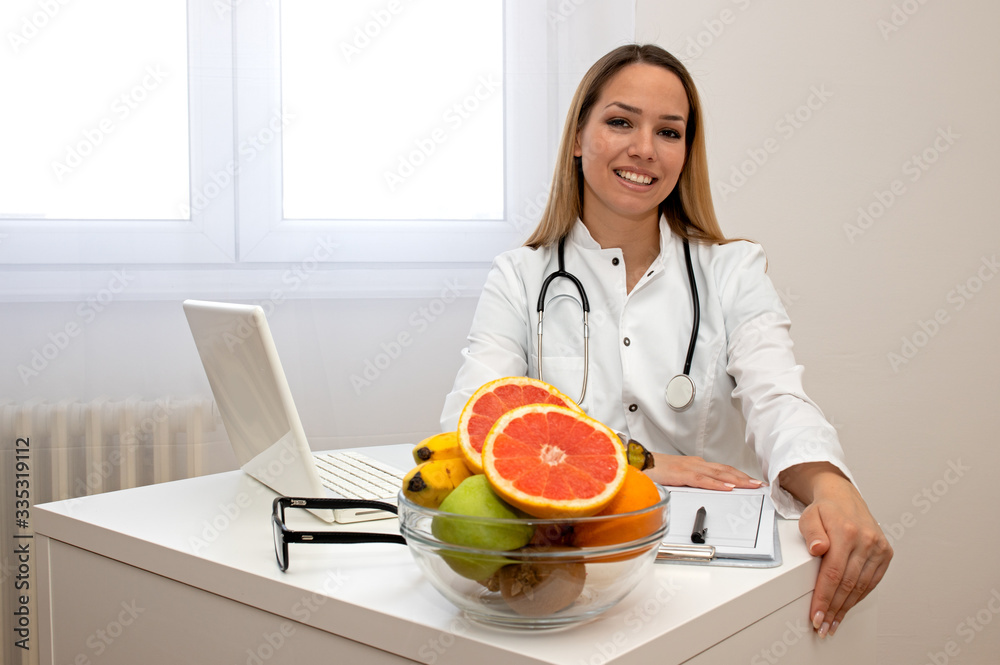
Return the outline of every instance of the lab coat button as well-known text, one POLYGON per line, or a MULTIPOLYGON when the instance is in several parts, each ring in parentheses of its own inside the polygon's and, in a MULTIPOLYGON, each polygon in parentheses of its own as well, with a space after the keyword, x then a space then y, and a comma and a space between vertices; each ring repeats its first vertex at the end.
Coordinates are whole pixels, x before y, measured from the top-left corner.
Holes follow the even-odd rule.
POLYGON ((635 403, 629 405, 628 410, 631 412, 636 412, 638 408, 637 404, 633 404, 635 403))
POLYGON ((616 266, 619 265, 620 260, 616 257, 612 259, 612 265, 616 266))
POLYGON ((627 337, 625 337, 623 341, 624 345, 626 346, 630 346, 630 339, 627 337))

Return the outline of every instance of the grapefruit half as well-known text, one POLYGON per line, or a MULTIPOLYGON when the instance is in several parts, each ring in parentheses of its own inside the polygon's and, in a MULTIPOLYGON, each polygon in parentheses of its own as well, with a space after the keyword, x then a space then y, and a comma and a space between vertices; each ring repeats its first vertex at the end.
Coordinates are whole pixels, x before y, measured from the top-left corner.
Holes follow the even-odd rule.
POLYGON ((568 397, 550 384, 532 378, 520 376, 502 378, 484 384, 470 397, 461 413, 457 429, 459 442, 466 461, 471 469, 476 473, 483 473, 482 454, 483 443, 492 426, 500 417, 513 408, 530 404, 544 403, 566 406, 583 413, 581 409, 568 397))
POLYGON ((552 404, 532 404, 515 408, 500 416, 485 438, 482 453, 484 472, 497 494, 512 505, 535 517, 544 518, 562 518, 594 515, 606 507, 622 487, 629 467, 625 450, 616 434, 604 425, 576 409, 552 404))

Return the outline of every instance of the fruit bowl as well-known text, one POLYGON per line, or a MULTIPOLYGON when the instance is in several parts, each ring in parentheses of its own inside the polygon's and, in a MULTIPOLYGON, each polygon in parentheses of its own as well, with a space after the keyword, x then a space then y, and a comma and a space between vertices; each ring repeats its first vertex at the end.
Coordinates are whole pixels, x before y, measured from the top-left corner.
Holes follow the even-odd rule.
POLYGON ((640 511, 603 516, 556 519, 521 518, 511 519, 472 517, 417 505, 400 493, 398 503, 400 529, 418 566, 433 587, 474 621, 494 626, 527 629, 553 629, 592 620, 625 598, 651 571, 659 545, 669 525, 669 494, 659 486, 660 501, 640 511), (523 534, 531 535, 529 544, 516 549, 480 548, 452 544, 451 532, 486 534, 495 542, 523 541, 523 534), (579 534, 590 535, 589 541, 612 543, 579 547, 572 544, 579 534))

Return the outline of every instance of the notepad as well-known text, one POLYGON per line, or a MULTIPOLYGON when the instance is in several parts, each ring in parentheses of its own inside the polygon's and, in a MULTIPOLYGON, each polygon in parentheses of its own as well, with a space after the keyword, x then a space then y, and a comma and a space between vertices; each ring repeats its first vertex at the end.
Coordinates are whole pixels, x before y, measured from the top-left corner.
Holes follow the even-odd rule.
POLYGON ((704 546, 700 547, 705 559, 729 559, 751 561, 771 561, 776 559, 775 530, 775 509, 766 487, 755 489, 736 489, 725 492, 686 487, 667 487, 670 494, 670 526, 663 540, 664 548, 682 547, 695 554, 699 552, 699 547, 692 544, 691 536, 697 511, 701 506, 706 509, 704 546))

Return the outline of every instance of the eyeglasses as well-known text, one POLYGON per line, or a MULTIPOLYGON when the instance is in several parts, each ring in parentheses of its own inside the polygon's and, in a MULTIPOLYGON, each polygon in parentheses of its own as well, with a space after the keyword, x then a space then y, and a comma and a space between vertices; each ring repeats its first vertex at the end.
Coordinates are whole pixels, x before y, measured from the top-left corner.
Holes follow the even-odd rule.
POLYGON ((280 570, 284 573, 289 567, 288 543, 330 543, 341 544, 378 542, 406 544, 404 537, 397 534, 336 531, 319 532, 290 530, 285 524, 285 508, 320 509, 333 509, 366 508, 386 511, 398 515, 397 507, 386 502, 357 499, 307 498, 277 497, 273 502, 272 511, 272 521, 276 559, 280 570))

